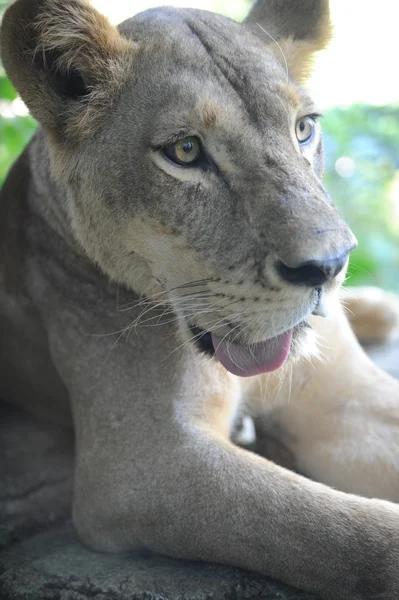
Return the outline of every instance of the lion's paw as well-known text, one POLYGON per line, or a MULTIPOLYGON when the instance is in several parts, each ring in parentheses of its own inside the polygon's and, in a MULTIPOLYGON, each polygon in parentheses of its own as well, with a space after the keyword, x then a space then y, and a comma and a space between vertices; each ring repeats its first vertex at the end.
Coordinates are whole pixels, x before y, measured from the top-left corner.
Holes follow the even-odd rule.
POLYGON ((385 343, 393 340, 399 337, 399 297, 393 294, 376 287, 368 286, 345 289, 343 293, 343 302, 346 309, 347 315, 353 330, 360 342, 365 343, 385 343))

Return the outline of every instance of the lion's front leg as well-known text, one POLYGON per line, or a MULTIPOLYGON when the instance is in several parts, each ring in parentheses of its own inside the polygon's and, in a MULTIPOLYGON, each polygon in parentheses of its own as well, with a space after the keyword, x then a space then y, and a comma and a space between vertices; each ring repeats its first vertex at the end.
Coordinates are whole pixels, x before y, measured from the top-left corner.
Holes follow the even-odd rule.
POLYGON ((151 424, 134 417, 112 431, 93 448, 93 434, 97 437, 108 416, 96 410, 85 415, 90 425, 80 437, 74 509, 74 522, 82 538, 91 545, 102 550, 125 550, 139 546, 180 558, 218 562, 258 571, 298 587, 318 593, 322 598, 338 600, 373 598, 387 589, 392 598, 399 594, 399 580, 396 569, 399 558, 399 511, 387 503, 369 501, 340 493, 291 473, 255 455, 231 445, 206 418, 190 419, 191 414, 184 411, 179 415, 188 420, 180 424, 166 418, 165 413, 151 424))
POLYGON ((320 356, 307 364, 300 362, 293 369, 291 381, 289 376, 281 389, 272 410, 258 417, 256 423, 260 444, 270 436, 277 436, 279 441, 292 455, 294 468, 313 479, 347 492, 399 502, 399 383, 376 366, 366 355, 358 344, 343 314, 339 310, 334 317, 327 319, 315 318, 312 323, 319 336, 320 356))
POLYGON ((393 504, 359 498, 336 491, 295 474, 232 444, 228 439, 229 429, 239 401, 235 380, 226 381, 223 371, 214 363, 199 358, 192 349, 185 348, 164 361, 157 337, 146 339, 145 351, 127 341, 111 349, 113 340, 84 336, 82 327, 69 324, 67 337, 50 333, 52 354, 71 393, 76 432, 76 466, 73 515, 75 525, 83 540, 94 548, 111 551, 142 547, 180 558, 205 560, 254 570, 298 587, 317 593, 325 600, 363 600, 378 597, 399 597, 399 510, 393 504), (90 368, 79 369, 83 357, 90 368))

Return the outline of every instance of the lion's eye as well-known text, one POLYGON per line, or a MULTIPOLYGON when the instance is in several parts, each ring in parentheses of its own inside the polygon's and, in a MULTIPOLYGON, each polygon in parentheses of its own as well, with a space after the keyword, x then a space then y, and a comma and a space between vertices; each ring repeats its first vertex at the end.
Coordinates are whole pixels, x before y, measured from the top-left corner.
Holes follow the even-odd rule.
POLYGON ((314 118, 307 116, 297 121, 296 127, 296 135, 299 142, 301 144, 305 143, 311 139, 314 133, 316 124, 314 118))
POLYGON ((181 166, 191 166, 198 160, 202 153, 201 143, 200 143, 199 139, 193 136, 189 136, 170 144, 164 148, 164 152, 169 159, 181 166))

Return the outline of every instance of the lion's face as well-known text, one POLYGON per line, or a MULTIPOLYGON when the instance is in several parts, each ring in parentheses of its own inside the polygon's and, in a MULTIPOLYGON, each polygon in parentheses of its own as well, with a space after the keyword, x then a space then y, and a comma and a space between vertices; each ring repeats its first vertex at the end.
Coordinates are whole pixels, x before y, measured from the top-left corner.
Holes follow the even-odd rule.
POLYGON ((161 9, 144 13, 120 26, 121 35, 135 42, 135 51, 121 93, 94 136, 75 145, 73 154, 56 148, 57 162, 70 160, 73 167, 66 169, 72 222, 77 237, 89 255, 112 277, 146 295, 151 290, 164 290, 177 313, 182 333, 201 339, 202 348, 213 350, 229 370, 245 376, 276 368, 285 360, 293 337, 304 332, 308 315, 323 311, 328 299, 341 284, 350 250, 356 241, 322 186, 322 140, 315 105, 293 81, 270 47, 245 27, 220 16, 200 11, 161 9))

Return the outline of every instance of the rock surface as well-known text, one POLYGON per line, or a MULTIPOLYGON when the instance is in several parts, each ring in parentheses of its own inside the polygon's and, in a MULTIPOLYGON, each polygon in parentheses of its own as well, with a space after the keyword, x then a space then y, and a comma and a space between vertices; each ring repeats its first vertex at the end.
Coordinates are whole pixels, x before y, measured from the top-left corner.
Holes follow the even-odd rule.
MULTIPOLYGON (((52 429, 36 422, 24 413, 3 404, 0 408, 0 600, 282 600, 315 600, 312 595, 300 592, 256 574, 232 568, 204 563, 195 563, 174 560, 148 553, 132 553, 125 555, 107 555, 95 553, 84 547, 76 537, 70 519, 70 505, 73 458, 72 454, 73 442, 68 432, 52 429)), ((388 348, 369 348, 370 355, 393 375, 399 378, 399 343, 388 348)))

